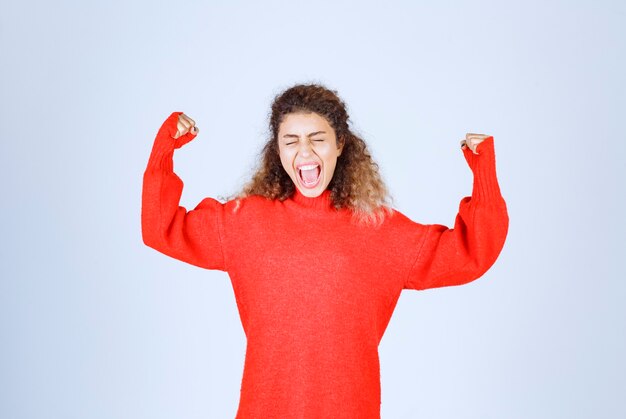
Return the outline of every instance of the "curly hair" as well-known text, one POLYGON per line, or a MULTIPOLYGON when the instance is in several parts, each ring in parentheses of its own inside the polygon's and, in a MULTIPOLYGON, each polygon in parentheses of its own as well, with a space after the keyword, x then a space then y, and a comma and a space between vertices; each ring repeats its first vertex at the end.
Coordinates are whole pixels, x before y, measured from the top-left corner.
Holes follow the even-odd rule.
POLYGON ((338 97, 337 92, 317 83, 312 84, 297 84, 276 95, 273 101, 269 118, 269 138, 260 152, 259 167, 240 193, 236 196, 238 200, 247 196, 258 195, 282 201, 294 195, 296 187, 281 163, 278 144, 278 134, 279 128, 286 115, 294 113, 315 113, 325 118, 336 133, 337 145, 343 144, 343 150, 337 161, 333 176, 328 186, 332 205, 337 209, 345 208, 352 210, 353 216, 359 223, 378 225, 382 222, 385 216, 392 214, 389 194, 379 172, 379 166, 373 160, 363 139, 353 133, 348 126, 349 118, 345 103, 338 97))

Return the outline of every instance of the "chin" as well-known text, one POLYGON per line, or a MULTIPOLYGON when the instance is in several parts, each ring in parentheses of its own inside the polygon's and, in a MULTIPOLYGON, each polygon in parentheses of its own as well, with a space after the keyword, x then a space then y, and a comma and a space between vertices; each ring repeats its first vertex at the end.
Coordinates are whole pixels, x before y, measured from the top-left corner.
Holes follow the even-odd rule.
POLYGON ((296 187, 300 192, 303 196, 314 198, 319 196, 325 191, 326 187, 321 184, 314 188, 307 188, 300 185, 296 184, 296 187))
POLYGON ((320 173, 320 178, 319 176, 318 182, 316 186, 311 188, 309 187, 305 187, 302 183, 298 174, 294 174, 292 178, 295 186, 303 196, 309 197, 313 198, 319 196, 323 193, 327 186, 326 182, 325 182, 323 173, 320 173))

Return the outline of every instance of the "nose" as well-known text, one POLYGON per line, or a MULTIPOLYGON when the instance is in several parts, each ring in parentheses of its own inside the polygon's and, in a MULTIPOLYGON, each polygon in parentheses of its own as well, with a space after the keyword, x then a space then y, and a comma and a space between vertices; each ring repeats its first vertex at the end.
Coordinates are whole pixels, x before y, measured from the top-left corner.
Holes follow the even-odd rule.
POLYGON ((300 144, 300 149, 299 151, 302 156, 305 157, 309 156, 312 152, 312 147, 310 141, 302 141, 300 144))

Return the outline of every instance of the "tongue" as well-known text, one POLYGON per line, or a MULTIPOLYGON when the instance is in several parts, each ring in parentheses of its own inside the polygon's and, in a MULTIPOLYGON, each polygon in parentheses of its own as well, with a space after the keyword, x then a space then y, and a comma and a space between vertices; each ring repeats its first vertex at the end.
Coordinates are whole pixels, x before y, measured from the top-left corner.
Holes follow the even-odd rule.
POLYGON ((302 177, 305 182, 308 183, 313 183, 318 178, 319 174, 319 166, 316 167, 316 168, 308 170, 301 170, 302 177))

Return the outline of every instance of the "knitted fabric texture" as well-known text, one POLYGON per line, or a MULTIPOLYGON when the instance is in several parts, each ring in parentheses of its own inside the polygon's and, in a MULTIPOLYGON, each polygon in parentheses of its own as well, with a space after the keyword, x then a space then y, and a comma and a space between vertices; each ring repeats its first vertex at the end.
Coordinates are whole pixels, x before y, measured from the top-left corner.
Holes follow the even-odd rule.
POLYGON ((349 211, 332 208, 329 189, 313 199, 297 191, 291 198, 281 201, 255 196, 244 198, 236 212, 234 200, 223 203, 207 197, 189 212, 179 204, 184 182, 173 172, 173 152, 195 137, 191 133, 174 140, 179 112, 174 112, 165 121, 157 133, 143 179, 141 222, 144 244, 164 254, 199 267, 225 271, 230 277, 247 342, 237 418, 380 418, 381 391, 378 347, 403 288, 417 290, 465 284, 482 276, 494 263, 504 245, 509 223, 507 209, 497 181, 493 136, 478 144, 477 155, 467 148, 462 151, 474 176, 472 196, 461 199, 453 228, 437 224, 424 225, 411 220, 396 210, 378 227, 360 226, 353 222, 349 211))

